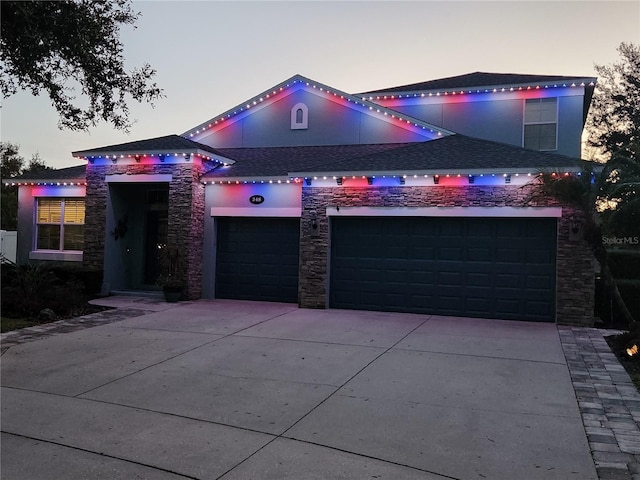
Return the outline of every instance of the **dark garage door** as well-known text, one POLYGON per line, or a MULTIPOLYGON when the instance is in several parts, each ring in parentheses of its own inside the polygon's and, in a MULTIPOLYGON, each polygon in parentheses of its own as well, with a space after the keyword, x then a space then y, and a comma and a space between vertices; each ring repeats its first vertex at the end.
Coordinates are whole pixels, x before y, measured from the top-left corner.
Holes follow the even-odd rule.
POLYGON ((297 303, 298 299, 299 218, 232 218, 220 217, 217 222, 216 287, 216 298, 237 299, 297 303))
POLYGON ((395 311, 460 316, 539 321, 555 321, 555 280, 556 220, 545 218, 452 218, 430 217, 345 217, 331 219, 330 307, 338 308, 395 311))

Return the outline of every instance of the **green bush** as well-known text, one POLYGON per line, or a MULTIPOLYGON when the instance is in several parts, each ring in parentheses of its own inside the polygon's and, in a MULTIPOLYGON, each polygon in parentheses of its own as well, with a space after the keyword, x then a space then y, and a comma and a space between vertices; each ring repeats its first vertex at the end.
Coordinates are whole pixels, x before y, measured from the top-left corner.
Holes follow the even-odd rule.
MULTIPOLYGON (((596 281, 595 315, 599 317, 608 327, 622 329, 627 329, 629 326, 621 320, 621 316, 604 290, 602 279, 598 278, 596 281)), ((618 289, 629 311, 634 319, 640 323, 640 281, 636 280, 623 280, 617 280, 618 289)))
POLYGON ((85 304, 87 300, 97 294, 102 277, 101 272, 85 270, 75 267, 58 266, 41 263, 18 265, 5 261, 2 265, 2 282, 1 286, 2 304, 2 316, 7 317, 22 317, 35 318, 41 310, 48 308, 52 310, 59 316, 70 316, 85 304))
MULTIPOLYGON (((608 250, 610 267, 618 286, 621 295, 628 309, 635 320, 640 323, 640 248, 613 248, 608 250)), ((630 327, 620 319, 620 315, 616 308, 612 306, 611 300, 604 290, 602 278, 596 278, 595 314, 609 327, 623 329, 630 327)))
POLYGON ((612 249, 608 252, 611 271, 616 279, 640 280, 640 248, 636 248, 634 249, 612 249))

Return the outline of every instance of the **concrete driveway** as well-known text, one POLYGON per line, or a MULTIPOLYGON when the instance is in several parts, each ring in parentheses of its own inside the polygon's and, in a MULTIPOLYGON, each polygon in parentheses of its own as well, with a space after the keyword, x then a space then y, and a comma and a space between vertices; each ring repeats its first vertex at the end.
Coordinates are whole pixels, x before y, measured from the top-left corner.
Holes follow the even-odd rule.
POLYGON ((159 312, 11 347, 2 357, 2 478, 11 479, 320 479, 563 479, 589 480, 597 478, 556 325, 360 311, 298 309, 295 305, 233 301, 200 301, 163 306, 159 312))

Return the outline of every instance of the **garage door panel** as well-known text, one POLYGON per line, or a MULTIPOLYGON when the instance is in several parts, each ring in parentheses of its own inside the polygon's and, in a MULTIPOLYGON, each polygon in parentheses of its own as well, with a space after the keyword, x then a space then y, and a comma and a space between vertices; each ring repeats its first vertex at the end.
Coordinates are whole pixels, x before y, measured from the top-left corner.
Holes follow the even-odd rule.
POLYGON ((412 245, 408 251, 408 258, 411 258, 415 260, 429 260, 435 258, 436 251, 435 247, 426 242, 420 244, 416 245, 412 245))
POLYGON ((460 247, 441 247, 440 252, 439 259, 446 261, 462 261, 464 257, 464 249, 460 247))
POLYGON ((332 218, 331 238, 330 305, 334 307, 406 311, 411 312, 546 321, 553 321, 555 309, 555 219, 445 218, 401 218, 397 217, 363 218, 332 218), (345 245, 351 245, 348 259, 341 256, 345 245), (367 246, 355 245, 354 238, 368 242, 367 246), (535 238, 528 237, 534 231, 535 238), (350 269, 342 268, 346 263, 350 269))
POLYGON ((473 298, 486 299, 490 298, 494 296, 493 292, 493 288, 490 286, 467 286, 464 290, 464 298, 470 299, 473 298))
POLYGON ((474 240, 486 239, 490 241, 493 236, 493 232, 491 223, 485 222, 474 222, 468 232, 468 237, 474 240))
POLYGON ((551 315, 553 312, 548 302, 542 301, 525 301, 525 308, 534 314, 542 316, 551 315))
POLYGON ((498 262, 518 264, 522 262, 521 257, 521 251, 511 246, 509 247, 497 247, 496 249, 495 258, 498 262))
POLYGON ((497 315, 502 316, 508 316, 514 319, 518 319, 518 315, 521 309, 518 301, 512 300, 513 301, 508 300, 500 299, 495 302, 495 310, 497 315))
POLYGON ((438 276, 438 287, 441 288, 451 286, 457 288, 464 283, 464 275, 460 272, 441 272, 438 276))
POLYGON ((534 291, 532 292, 538 291, 545 292, 552 288, 554 283, 553 279, 548 276, 529 275, 526 279, 526 289, 534 291))
POLYGON ((486 297, 471 297, 466 299, 467 304, 467 308, 470 312, 474 312, 478 314, 482 314, 482 313, 490 310, 491 308, 492 300, 486 297))
POLYGON ((435 273, 431 272, 410 272, 407 277, 410 286, 419 286, 423 289, 428 288, 435 286, 436 282, 436 277, 435 273))
MULTIPOLYGON (((471 289, 475 287, 490 287, 492 283, 491 275, 484 273, 467 273, 467 286, 471 289)), ((485 288, 485 290, 490 290, 487 288, 485 288)))
POLYGON ((527 264, 539 264, 546 265, 551 262, 555 260, 555 252, 547 249, 532 249, 527 251, 526 260, 527 264))
POLYGON ((490 248, 486 247, 482 248, 476 247, 467 248, 467 261, 474 262, 486 262, 491 260, 491 252, 490 248))
POLYGON ((516 274, 508 274, 504 273, 502 274, 496 274, 495 279, 495 286, 497 289, 506 287, 507 288, 515 286, 518 287, 519 285, 520 276, 516 274))

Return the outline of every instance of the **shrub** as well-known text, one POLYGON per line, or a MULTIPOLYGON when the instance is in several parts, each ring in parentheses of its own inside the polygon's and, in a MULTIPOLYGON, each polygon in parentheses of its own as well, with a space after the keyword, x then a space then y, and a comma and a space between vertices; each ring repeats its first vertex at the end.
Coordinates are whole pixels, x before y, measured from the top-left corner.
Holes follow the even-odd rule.
POLYGON ((99 287, 102 277, 101 272, 89 271, 74 267, 59 266, 39 263, 20 265, 10 262, 4 261, 2 267, 2 283, 1 287, 2 303, 2 314, 6 317, 23 317, 36 318, 39 312, 47 307, 60 316, 69 316, 75 312, 99 291, 99 287))

